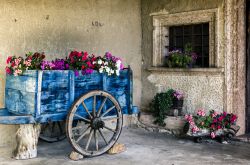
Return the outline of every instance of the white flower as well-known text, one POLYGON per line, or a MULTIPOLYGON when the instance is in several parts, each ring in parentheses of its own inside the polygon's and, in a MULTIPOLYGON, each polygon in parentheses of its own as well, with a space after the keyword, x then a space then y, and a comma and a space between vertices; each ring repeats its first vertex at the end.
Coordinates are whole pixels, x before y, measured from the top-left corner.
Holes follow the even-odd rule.
POLYGON ((114 70, 112 68, 110 71, 111 74, 114 74, 114 70))
POLYGON ((116 66, 119 70, 120 69, 121 63, 120 59, 119 61, 118 59, 116 62, 116 66))
POLYGON ((119 70, 116 70, 116 75, 119 76, 120 74, 119 70))
POLYGON ((100 58, 97 63, 100 64, 102 64, 102 60, 100 58))
POLYGON ((104 65, 108 65, 108 62, 105 62, 104 65))
POLYGON ((92 64, 96 64, 96 61, 93 61, 92 64))
POLYGON ((103 69, 102 66, 99 70, 100 73, 103 73, 103 69))
POLYGON ((110 72, 110 68, 109 67, 105 67, 106 72, 109 73, 110 72))

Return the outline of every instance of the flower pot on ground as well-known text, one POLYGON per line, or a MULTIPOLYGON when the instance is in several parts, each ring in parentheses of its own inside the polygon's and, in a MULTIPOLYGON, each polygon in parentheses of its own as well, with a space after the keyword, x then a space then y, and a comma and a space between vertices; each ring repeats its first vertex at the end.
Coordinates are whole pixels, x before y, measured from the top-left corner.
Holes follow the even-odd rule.
POLYGON ((165 92, 157 93, 152 101, 150 105, 151 110, 154 114, 155 119, 156 117, 155 123, 160 125, 161 126, 165 126, 164 119, 165 119, 167 115, 172 116, 177 116, 182 114, 182 110, 184 94, 180 91, 172 89, 170 89, 165 92), (178 113, 176 113, 176 108, 178 111, 178 113), (179 101, 176 101, 177 100, 179 101))
POLYGON ((194 115, 185 115, 185 118, 187 121, 183 131, 189 136, 195 137, 195 141, 197 142, 201 142, 201 138, 205 136, 210 136, 213 140, 215 137, 226 138, 230 138, 236 135, 236 134, 240 128, 240 127, 236 125, 237 116, 236 115, 231 113, 231 114, 225 112, 221 113, 218 113, 213 110, 209 111, 209 115, 206 115, 205 110, 201 109, 197 110, 197 115, 193 116, 194 115))

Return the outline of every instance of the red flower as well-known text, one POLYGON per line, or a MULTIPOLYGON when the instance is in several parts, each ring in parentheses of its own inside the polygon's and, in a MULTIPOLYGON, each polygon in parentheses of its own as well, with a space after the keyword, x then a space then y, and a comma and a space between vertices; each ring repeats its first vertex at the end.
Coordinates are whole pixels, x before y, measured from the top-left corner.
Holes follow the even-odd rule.
POLYGON ((82 52, 77 52, 77 57, 81 57, 82 56, 82 52))
POLYGON ((12 56, 9 56, 6 61, 7 64, 9 64, 12 59, 12 56))
POLYGON ((84 54, 82 58, 82 61, 85 61, 87 59, 88 55, 87 51, 86 53, 85 51, 84 54))
POLYGON ((221 116, 217 119, 220 121, 222 121, 224 117, 222 116, 221 116))
POLYGON ((211 128, 215 128, 215 125, 213 124, 212 123, 211 128))
POLYGON ((11 67, 14 67, 15 66, 15 62, 14 61, 11 63, 11 67))
POLYGON ((8 67, 5 68, 7 74, 11 74, 12 73, 10 68, 8 67))
POLYGON ((81 68, 83 71, 85 68, 85 66, 83 64, 81 68))
POLYGON ((217 129, 221 129, 222 128, 219 124, 217 127, 217 129))

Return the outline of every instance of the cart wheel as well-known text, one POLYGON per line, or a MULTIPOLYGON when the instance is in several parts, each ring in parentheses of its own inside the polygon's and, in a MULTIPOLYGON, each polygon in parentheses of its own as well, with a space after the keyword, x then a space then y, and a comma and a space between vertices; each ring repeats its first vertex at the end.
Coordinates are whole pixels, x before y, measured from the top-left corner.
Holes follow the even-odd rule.
POLYGON ((71 109, 68 114, 66 124, 66 132, 68 139, 75 151, 87 157, 91 157, 100 155, 104 153, 110 149, 114 145, 118 139, 120 135, 122 128, 123 121, 121 108, 118 102, 112 95, 108 93, 103 91, 96 90, 88 93, 82 96, 73 104, 71 109), (74 121, 78 122, 76 125, 74 121))
POLYGON ((195 137, 194 140, 195 143, 202 143, 202 137, 195 137))
POLYGON ((39 136, 40 139, 47 142, 51 143, 53 142, 57 142, 65 139, 66 138, 65 127, 65 121, 58 121, 54 122, 51 122, 43 124, 42 124, 41 128, 41 132, 39 136))

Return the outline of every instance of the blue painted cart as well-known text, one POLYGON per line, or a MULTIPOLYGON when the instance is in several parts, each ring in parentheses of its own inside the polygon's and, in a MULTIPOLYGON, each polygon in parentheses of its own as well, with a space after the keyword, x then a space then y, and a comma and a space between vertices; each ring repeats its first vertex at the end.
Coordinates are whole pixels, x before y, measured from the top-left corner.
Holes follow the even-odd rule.
POLYGON ((119 76, 109 76, 97 72, 87 75, 83 75, 75 76, 74 72, 69 70, 47 71, 28 70, 21 76, 17 76, 7 75, 6 79, 5 98, 5 104, 6 108, 0 110, 0 124, 23 124, 42 123, 57 122, 66 120, 66 134, 70 143, 75 151, 85 156, 95 156, 103 154, 113 146, 119 137, 122 129, 123 119, 123 114, 131 114, 138 109, 132 106, 132 70, 129 68, 121 71, 119 76))

